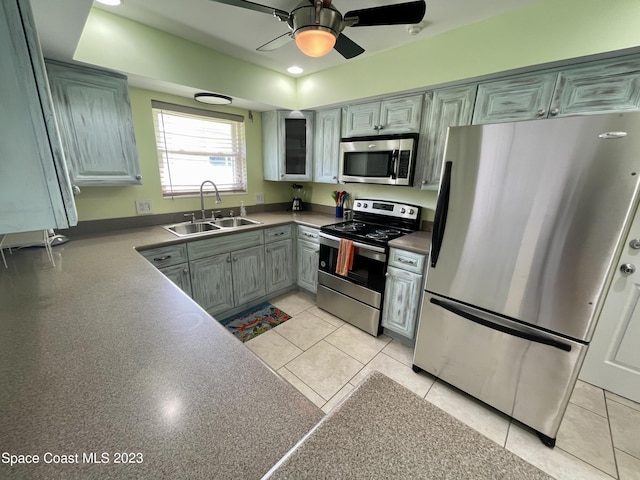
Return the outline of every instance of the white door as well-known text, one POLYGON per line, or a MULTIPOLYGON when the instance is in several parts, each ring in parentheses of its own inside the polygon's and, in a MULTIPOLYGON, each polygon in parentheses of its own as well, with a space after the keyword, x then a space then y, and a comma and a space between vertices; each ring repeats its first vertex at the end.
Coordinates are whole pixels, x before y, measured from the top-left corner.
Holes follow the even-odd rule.
POLYGON ((609 291, 606 296, 597 326, 579 377, 585 381, 640 403, 640 225, 640 208, 636 214, 609 291), (623 267, 629 270, 629 274, 623 272, 623 267))

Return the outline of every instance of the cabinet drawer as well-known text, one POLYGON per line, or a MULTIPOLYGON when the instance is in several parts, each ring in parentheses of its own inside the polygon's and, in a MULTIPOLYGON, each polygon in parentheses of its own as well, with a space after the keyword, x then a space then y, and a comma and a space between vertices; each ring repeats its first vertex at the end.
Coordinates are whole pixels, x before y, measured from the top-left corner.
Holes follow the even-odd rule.
POLYGON ((301 225, 298 225, 298 231, 297 235, 298 239, 315 243, 315 244, 319 244, 319 229, 314 228, 301 225))
POLYGON ((192 242, 187 244, 189 259, 192 260, 218 254, 231 252, 232 251, 260 245, 264 244, 264 237, 263 230, 256 230, 247 232, 214 237, 203 240, 192 242))
POLYGON ((415 273, 422 274, 423 272, 426 260, 426 256, 424 255, 394 248, 390 248, 388 265, 415 273))
POLYGON ((187 262, 187 249, 185 244, 178 244, 141 251, 140 252, 143 256, 158 268, 165 267, 187 262))
POLYGON ((275 241, 283 240, 291 238, 291 233, 292 225, 290 224, 280 226, 271 228, 269 228, 264 230, 264 239, 265 243, 269 243, 275 241))

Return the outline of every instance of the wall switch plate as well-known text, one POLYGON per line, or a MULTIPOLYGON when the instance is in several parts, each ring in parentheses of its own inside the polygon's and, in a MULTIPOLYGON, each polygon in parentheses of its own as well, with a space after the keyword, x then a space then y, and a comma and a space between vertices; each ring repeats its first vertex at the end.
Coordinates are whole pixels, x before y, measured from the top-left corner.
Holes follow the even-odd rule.
POLYGON ((265 200, 264 197, 264 193, 257 193, 255 196, 256 204, 264 204, 265 200))
POLYGON ((138 215, 147 215, 152 214, 152 202, 149 200, 137 200, 135 201, 136 207, 136 211, 138 215))

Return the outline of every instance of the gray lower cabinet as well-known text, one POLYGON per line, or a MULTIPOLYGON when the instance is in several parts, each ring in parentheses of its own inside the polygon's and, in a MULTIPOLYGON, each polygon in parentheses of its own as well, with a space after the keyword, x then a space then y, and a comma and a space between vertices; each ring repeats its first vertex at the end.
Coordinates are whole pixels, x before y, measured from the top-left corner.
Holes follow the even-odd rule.
POLYGON ((80 186, 113 186, 142 184, 128 92, 127 78, 119 74, 47 60, 46 65, 58 123, 65 153, 69 164, 72 184, 80 186))
POLYGON ((192 296, 190 275, 189 266, 187 262, 182 264, 174 265, 169 267, 161 268, 160 271, 175 284, 186 293, 190 296, 192 296))
POLYGON ((209 238, 191 242, 187 244, 191 285, 194 300, 212 315, 220 314, 266 295, 265 272, 264 230, 253 230, 245 232, 209 238))
POLYGON ((224 253, 226 254, 215 255, 194 260, 189 262, 190 273, 193 299, 203 308, 212 315, 226 311, 231 309, 235 306, 232 286, 233 286, 231 263, 231 253, 224 253))
POLYGON ((302 288, 312 293, 316 293, 317 289, 318 265, 319 259, 319 240, 318 229, 306 226, 298 225, 297 260, 297 285, 302 288))
POLYGON ((293 273, 293 269, 295 262, 293 247, 292 228, 291 224, 265 229, 265 251, 266 293, 269 294, 281 291, 291 286, 294 282, 293 273))
POLYGON ((424 272, 426 264, 426 256, 419 254, 391 248, 389 255, 389 264, 387 268, 383 310, 381 322, 382 327, 406 338, 409 344, 414 339, 422 297, 422 293, 424 282, 424 272))
POLYGON ((35 25, 28 0, 5 0, 0 3, 0 203, 0 234, 69 227, 77 224, 77 214, 64 155, 54 115, 51 97, 35 25))
POLYGON ((414 181, 414 186, 424 189, 437 189, 439 183, 448 126, 461 126, 471 124, 472 117, 476 95, 477 84, 447 88, 426 93, 423 117, 417 154, 414 181))

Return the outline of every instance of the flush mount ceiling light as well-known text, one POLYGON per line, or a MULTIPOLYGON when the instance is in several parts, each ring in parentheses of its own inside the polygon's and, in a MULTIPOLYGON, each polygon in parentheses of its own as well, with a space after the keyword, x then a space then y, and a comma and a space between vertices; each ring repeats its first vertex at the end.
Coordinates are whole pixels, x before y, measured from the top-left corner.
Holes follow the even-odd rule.
POLYGON ((121 4, 121 0, 95 0, 99 3, 110 6, 117 6, 121 4))
POLYGON ((228 96, 212 93, 204 92, 194 94, 194 100, 202 103, 212 105, 228 105, 232 103, 232 98, 228 96))
POLYGON ((304 70, 300 67, 296 66, 292 66, 287 68, 287 71, 292 74, 299 74, 303 73, 304 70))

